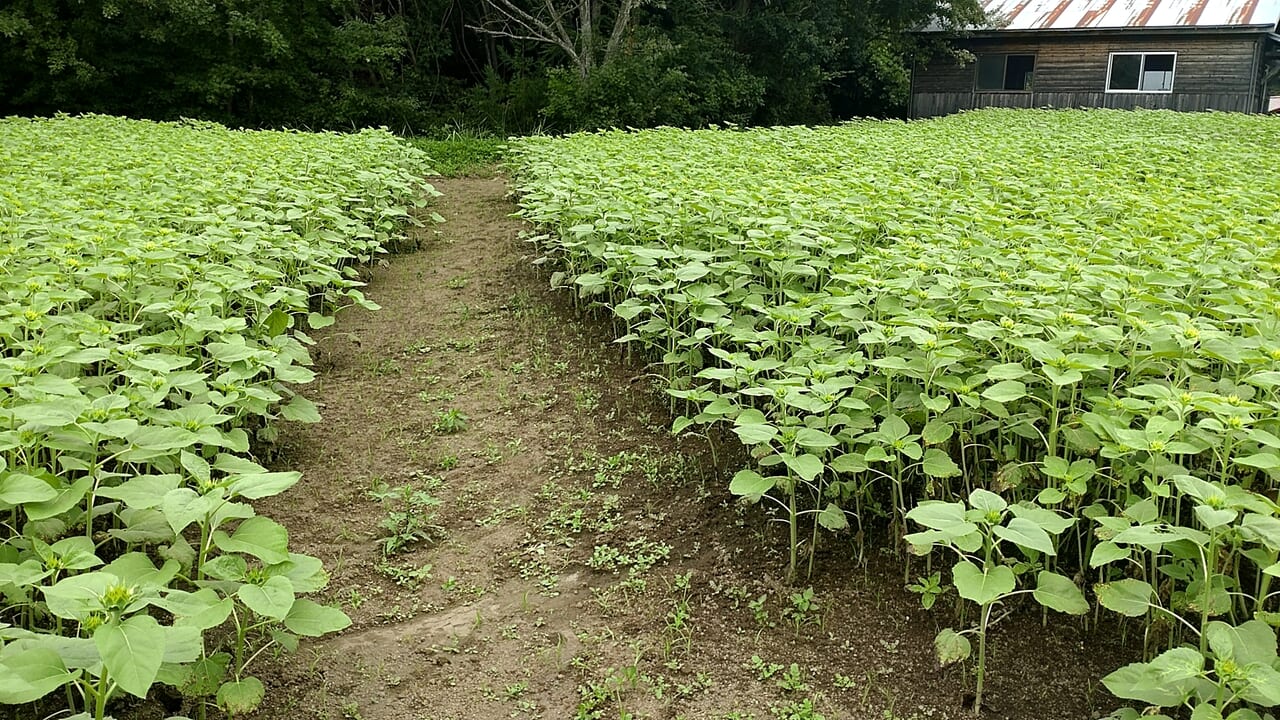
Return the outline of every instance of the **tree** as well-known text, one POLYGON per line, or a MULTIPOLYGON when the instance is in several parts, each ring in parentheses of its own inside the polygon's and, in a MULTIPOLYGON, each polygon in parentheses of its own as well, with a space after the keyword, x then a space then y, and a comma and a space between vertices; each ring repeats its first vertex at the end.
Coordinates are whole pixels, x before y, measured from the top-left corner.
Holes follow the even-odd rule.
POLYGON ((670 5, 708 7, 736 48, 750 57, 750 70, 765 81, 766 91, 762 108, 754 119, 759 124, 813 123, 857 116, 894 114, 905 109, 913 61, 946 51, 944 33, 920 34, 912 31, 931 24, 954 29, 982 24, 985 17, 979 0, 700 0, 671 0, 670 5))
POLYGON ((542 0, 539 6, 535 0, 533 9, 526 9, 514 0, 482 0, 486 18, 482 24, 469 26, 472 30, 492 36, 548 44, 560 49, 570 59, 581 80, 586 81, 597 68, 611 63, 618 55, 622 42, 631 29, 635 11, 652 0, 542 0), (611 24, 611 29, 601 44, 602 34, 611 24))
POLYGON ((0 0, 0 115, 99 112, 162 119, 190 117, 244 125, 343 128, 383 124, 411 132, 460 125, 501 133, 525 132, 540 126, 564 131, 611 126, 820 123, 847 117, 888 115, 903 111, 913 63, 949 52, 946 33, 912 33, 926 23, 961 29, 982 23, 980 0, 0 0))

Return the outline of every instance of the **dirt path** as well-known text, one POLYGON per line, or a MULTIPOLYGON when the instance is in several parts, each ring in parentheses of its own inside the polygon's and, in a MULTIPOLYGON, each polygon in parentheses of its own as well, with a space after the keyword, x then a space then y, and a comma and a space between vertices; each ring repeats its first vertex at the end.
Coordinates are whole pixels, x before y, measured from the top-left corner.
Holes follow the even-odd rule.
MULTIPOLYGON (((778 582, 782 561, 759 513, 732 506, 723 485, 693 460, 698 447, 677 447, 665 431, 669 418, 640 369, 625 366, 601 329, 581 321, 535 272, 501 178, 442 181, 439 211, 449 222, 425 232, 423 250, 390 259, 374 272, 367 294, 384 308, 379 312, 350 311, 316 339, 320 377, 307 393, 321 404, 324 422, 285 430, 279 464, 303 471, 303 482, 265 510, 290 528, 294 549, 322 557, 333 574, 324 599, 342 605, 355 621, 352 629, 258 668, 270 687, 263 717, 446 720, 493 718, 963 718, 963 673, 939 671, 931 658, 932 635, 950 615, 922 613, 891 563, 884 572, 851 569, 847 540, 825 549, 812 607, 778 582)), ((1038 627, 1010 623, 991 643, 990 717, 1084 719, 1093 711, 1082 688, 1117 660, 1082 658, 1077 633, 1069 627, 1047 639, 1038 627)))

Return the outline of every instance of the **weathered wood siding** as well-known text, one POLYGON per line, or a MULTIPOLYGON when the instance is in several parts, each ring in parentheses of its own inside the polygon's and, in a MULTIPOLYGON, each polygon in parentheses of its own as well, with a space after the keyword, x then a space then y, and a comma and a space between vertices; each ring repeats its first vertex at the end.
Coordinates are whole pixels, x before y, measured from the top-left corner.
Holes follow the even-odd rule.
POLYGON ((973 53, 1035 54, 1037 60, 1030 92, 975 92, 975 64, 961 65, 949 57, 915 67, 910 112, 913 117, 926 117, 981 107, 1055 107, 1164 108, 1185 111, 1213 110, 1251 112, 1260 111, 1259 68, 1257 64, 1262 40, 1256 35, 1207 36, 1198 34, 1160 35, 1155 34, 1047 35, 1000 38, 971 38, 960 44, 973 53), (1109 55, 1116 52, 1177 52, 1173 93, 1106 93, 1109 55))

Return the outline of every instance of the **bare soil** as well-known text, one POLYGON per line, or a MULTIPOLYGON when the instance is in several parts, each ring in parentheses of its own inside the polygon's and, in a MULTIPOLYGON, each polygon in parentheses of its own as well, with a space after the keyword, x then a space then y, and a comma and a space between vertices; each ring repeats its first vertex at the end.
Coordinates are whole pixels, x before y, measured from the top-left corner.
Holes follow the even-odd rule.
MULTIPOLYGON (((928 613, 905 587, 901 560, 874 548, 858 564, 854 537, 826 538, 813 577, 793 586, 783 584, 785 540, 760 510, 734 504, 702 441, 671 438, 669 408, 643 367, 621 357, 606 323, 582 316, 565 295, 548 290, 501 178, 441 180, 437 209, 448 222, 424 231, 420 251, 390 258, 373 271, 367 293, 383 310, 343 312, 337 324, 316 336, 320 377, 306 392, 322 406, 323 422, 285 428, 278 465, 303 472, 300 484, 262 510, 290 528, 293 549, 322 557, 333 576, 323 600, 343 606, 355 623, 340 635, 304 643, 296 654, 266 659, 256 672, 268 682, 268 704, 257 717, 458 720, 489 718, 875 718, 881 720, 968 718, 972 667, 939 668, 933 657, 932 637, 955 618, 949 597, 928 613), (791 598, 809 587, 816 602, 805 612, 791 598)), ((1085 632, 1077 620, 1051 616, 1047 628, 1030 608, 1002 619, 991 635, 985 717, 1013 720, 1076 720, 1104 715, 1114 704, 1096 680, 1132 655, 1108 630, 1085 632)))

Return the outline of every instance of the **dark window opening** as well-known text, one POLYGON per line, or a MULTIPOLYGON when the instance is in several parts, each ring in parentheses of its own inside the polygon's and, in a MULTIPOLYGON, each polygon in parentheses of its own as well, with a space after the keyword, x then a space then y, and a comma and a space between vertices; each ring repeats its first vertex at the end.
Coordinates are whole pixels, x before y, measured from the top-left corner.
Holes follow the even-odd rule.
POLYGON ((1117 53, 1112 55, 1107 88, 1108 92, 1171 92, 1173 89, 1176 59, 1176 53, 1117 53))
POLYGON ((1139 90, 1142 60, 1142 55, 1115 55, 1112 59, 1111 75, 1109 89, 1114 90, 1139 90))
POLYGON ((1022 55, 986 54, 978 56, 976 87, 978 91, 1030 91, 1035 67, 1035 55, 1022 55))

